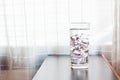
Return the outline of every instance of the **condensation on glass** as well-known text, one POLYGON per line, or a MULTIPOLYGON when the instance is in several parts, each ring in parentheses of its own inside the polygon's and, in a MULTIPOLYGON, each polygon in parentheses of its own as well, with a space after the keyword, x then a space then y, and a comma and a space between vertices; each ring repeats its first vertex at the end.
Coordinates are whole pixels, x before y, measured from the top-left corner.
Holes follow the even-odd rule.
POLYGON ((83 23, 75 22, 77 23, 73 23, 71 24, 70 33, 70 49, 71 63, 71 67, 74 68, 79 68, 83 69, 84 68, 88 68, 88 62, 89 48, 89 34, 90 28, 89 23, 83 23))

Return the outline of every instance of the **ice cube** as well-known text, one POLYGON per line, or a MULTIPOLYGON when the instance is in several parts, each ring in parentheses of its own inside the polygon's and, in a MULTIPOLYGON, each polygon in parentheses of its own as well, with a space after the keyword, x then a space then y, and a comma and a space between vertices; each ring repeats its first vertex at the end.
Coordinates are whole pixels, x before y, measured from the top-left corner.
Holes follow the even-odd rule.
POLYGON ((80 54, 80 51, 79 50, 75 50, 74 49, 73 54, 80 54))

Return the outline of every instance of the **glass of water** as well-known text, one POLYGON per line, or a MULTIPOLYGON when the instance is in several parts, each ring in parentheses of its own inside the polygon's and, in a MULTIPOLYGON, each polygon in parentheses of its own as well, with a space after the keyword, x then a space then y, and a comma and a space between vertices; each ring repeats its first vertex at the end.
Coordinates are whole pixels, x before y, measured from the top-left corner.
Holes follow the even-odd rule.
POLYGON ((72 23, 71 26, 73 28, 70 28, 70 51, 71 63, 71 67, 74 68, 88 68, 88 62, 89 48, 89 34, 90 28, 89 23, 72 23))

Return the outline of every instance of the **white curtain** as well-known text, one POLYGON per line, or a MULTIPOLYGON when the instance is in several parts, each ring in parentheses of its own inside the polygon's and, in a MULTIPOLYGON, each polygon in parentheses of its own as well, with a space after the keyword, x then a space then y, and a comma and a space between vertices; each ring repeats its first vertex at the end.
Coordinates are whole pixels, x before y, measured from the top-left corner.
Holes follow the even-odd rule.
POLYGON ((50 53, 56 53, 57 49, 58 51, 60 46, 61 48, 62 46, 61 50, 65 50, 67 49, 63 49, 67 46, 69 46, 69 39, 68 35, 69 35, 68 16, 68 0, 1 0, 0 2, 1 4, 0 9, 1 9, 0 23, 1 23, 0 27, 1 35, 0 33, 1 38, 0 41, 0 45, 1 47, 5 46, 4 47, 8 46, 13 48, 20 47, 31 47, 35 46, 39 48, 39 52, 46 52, 46 51, 50 53))
MULTIPOLYGON (((29 52, 33 53, 31 52, 38 51, 34 53, 39 53, 39 54, 43 53, 54 54, 69 54, 69 33, 70 23, 75 22, 88 22, 90 23, 91 35, 91 46, 92 50, 99 48, 97 47, 103 43, 106 44, 112 44, 112 37, 113 17, 113 0, 63 0, 0 0, 0 47, 2 48, 7 47, 11 53, 17 53, 19 54, 18 50, 21 49, 20 51, 26 48, 31 48, 35 50, 29 52), (108 37, 106 40, 106 36, 108 37)), ((4 52, 7 50, 0 49, 4 52)), ((91 52, 91 54, 96 54, 93 52, 91 52)))
POLYGON ((114 31, 113 41, 114 45, 113 43, 113 52, 111 56, 112 56, 112 65, 117 71, 118 72, 119 72, 120 58, 120 0, 116 0, 115 3, 115 24, 114 29, 113 33, 114 31))
POLYGON ((68 0, 0 0, 0 55, 3 56, 7 56, 8 61, 10 64, 10 66, 14 66, 14 68, 24 67, 29 64, 34 63, 36 56, 48 54, 54 54, 65 53, 70 54, 68 53, 69 51, 69 29, 68 22, 69 24, 68 15, 68 0))

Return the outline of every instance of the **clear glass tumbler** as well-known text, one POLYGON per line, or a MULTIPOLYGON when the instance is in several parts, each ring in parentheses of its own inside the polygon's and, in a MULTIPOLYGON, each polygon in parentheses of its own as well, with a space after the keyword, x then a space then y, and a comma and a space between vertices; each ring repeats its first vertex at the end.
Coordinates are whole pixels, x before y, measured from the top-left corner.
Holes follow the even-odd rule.
POLYGON ((70 26, 73 28, 70 28, 70 49, 71 63, 71 67, 74 68, 88 68, 88 62, 89 48, 89 35, 90 27, 88 23, 74 23, 70 26))

